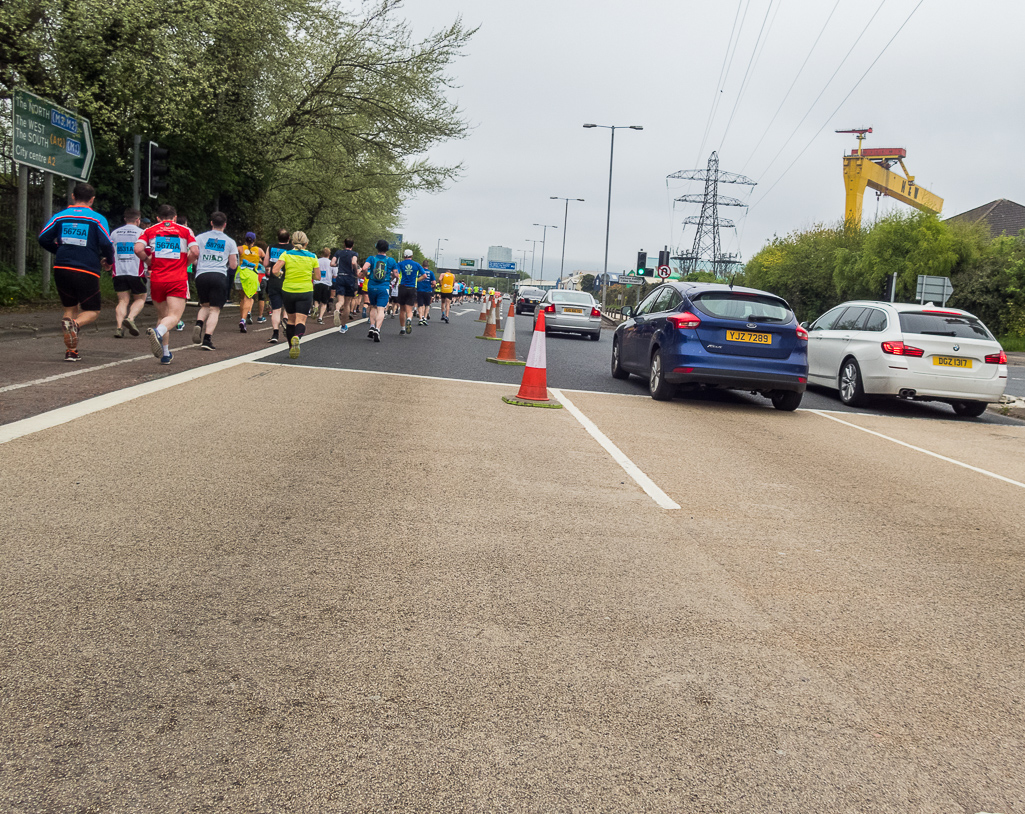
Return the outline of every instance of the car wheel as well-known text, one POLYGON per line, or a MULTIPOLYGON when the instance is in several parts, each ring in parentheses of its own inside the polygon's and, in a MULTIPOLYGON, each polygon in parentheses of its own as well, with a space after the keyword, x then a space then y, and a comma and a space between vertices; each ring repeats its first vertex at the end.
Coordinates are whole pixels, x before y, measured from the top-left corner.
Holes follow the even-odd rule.
POLYGON ((661 351, 656 349, 652 356, 649 371, 649 391, 652 398, 656 400, 669 400, 672 398, 674 387, 665 380, 661 351))
POLYGON ((966 417, 977 417, 982 415, 986 410, 987 406, 987 402, 967 401, 958 401, 950 403, 956 415, 966 417))
POLYGON ((611 367, 611 374, 614 378, 622 380, 628 379, 630 374, 622 366, 620 357, 621 349, 621 344, 618 339, 614 339, 613 343, 611 367))
POLYGON ((590 335, 590 339, 594 341, 600 341, 601 337, 601 332, 599 331, 590 335))
POLYGON ((848 406, 862 406, 865 401, 865 396, 860 369, 856 360, 848 357, 844 362, 841 368, 839 378, 839 392, 842 403, 848 406))
POLYGON ((772 392, 770 397, 774 408, 783 411, 795 411, 802 401, 803 394, 795 391, 784 391, 778 390, 772 392))

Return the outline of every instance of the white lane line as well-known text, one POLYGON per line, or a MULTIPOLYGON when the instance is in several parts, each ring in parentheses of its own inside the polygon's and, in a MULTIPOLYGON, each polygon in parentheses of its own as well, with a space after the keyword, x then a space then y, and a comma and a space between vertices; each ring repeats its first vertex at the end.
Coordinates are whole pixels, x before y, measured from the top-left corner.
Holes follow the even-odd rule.
MULTIPOLYGON (((275 344, 245 355, 203 366, 159 379, 122 389, 5 425, 0 426, 0 444, 47 429, 64 424, 81 417, 212 374, 283 351, 287 346, 275 344)), ((338 332, 325 330, 304 337, 304 344, 338 332)), ((367 320, 350 323, 351 327, 367 320)))
POLYGON ((1025 489, 1025 483, 1020 482, 948 457, 862 427, 856 425, 838 418, 825 412, 816 410, 806 411, 825 418, 915 451, 995 479, 1025 489))
POLYGON ((665 509, 676 510, 682 507, 670 498, 645 474, 588 418, 561 391, 552 387, 551 392, 588 432, 659 506, 665 509))
POLYGON ((286 367, 293 370, 313 370, 349 373, 362 373, 366 374, 430 380, 458 383, 479 384, 503 387, 507 389, 518 387, 515 383, 494 382, 443 377, 393 372, 389 371, 341 368, 329 366, 301 365, 285 365, 275 362, 268 362, 254 361, 253 364, 281 367, 286 367))
MULTIPOLYGON (((35 380, 0 387, 0 393, 6 392, 47 383, 124 364, 154 358, 153 353, 124 359, 101 365, 77 369, 61 374, 57 374, 35 380)), ((179 348, 173 348, 170 352, 175 353, 198 346, 190 344, 179 348)))

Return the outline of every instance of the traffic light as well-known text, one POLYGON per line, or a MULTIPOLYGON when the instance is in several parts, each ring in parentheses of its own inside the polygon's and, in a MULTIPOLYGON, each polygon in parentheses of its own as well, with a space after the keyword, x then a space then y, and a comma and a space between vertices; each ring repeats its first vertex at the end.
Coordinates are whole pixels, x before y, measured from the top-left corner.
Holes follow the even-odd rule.
POLYGON ((658 266, 669 266, 670 253, 668 249, 664 249, 659 251, 658 266))
POLYGON ((645 274, 646 268, 647 255, 644 250, 639 251, 637 256, 636 273, 642 276, 645 274))
POLYGON ((160 146, 155 142, 150 141, 147 146, 145 175, 147 196, 151 198, 157 198, 159 194, 166 192, 169 187, 167 180, 169 150, 160 146))

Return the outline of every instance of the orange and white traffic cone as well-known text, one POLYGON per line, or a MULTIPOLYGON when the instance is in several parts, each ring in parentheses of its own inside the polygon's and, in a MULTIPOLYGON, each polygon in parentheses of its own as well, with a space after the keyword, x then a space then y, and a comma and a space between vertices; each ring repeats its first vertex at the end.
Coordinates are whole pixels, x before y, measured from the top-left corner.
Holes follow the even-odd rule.
POLYGON ((488 302, 487 297, 482 297, 482 308, 479 316, 478 321, 486 321, 487 319, 488 302))
POLYGON ((500 364, 515 365, 524 365, 525 363, 518 360, 516 356, 515 335, 515 320, 514 305, 511 304, 509 313, 506 320, 506 324, 501 343, 497 357, 488 357, 487 361, 500 364))
POLYGON ((519 391, 514 397, 503 397, 503 401, 510 404, 525 406, 552 407, 560 408, 563 406, 548 398, 546 375, 545 321, 543 310, 539 315, 534 330, 523 377, 519 391))
POLYGON ((496 329, 496 333, 502 330, 501 298, 496 298, 494 309, 495 311, 496 329))
POLYGON ((487 321, 485 327, 484 334, 476 338, 487 339, 498 341, 497 330, 497 326, 495 316, 495 309, 492 305, 487 312, 487 321))

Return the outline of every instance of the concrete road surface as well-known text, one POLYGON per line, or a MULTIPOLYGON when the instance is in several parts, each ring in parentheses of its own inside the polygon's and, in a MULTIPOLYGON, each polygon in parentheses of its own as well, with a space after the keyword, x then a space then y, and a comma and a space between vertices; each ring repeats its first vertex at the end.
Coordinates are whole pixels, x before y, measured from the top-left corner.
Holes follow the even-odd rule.
MULTIPOLYGON (((0 618, 0 810, 13 812, 350 811, 1025 812, 1024 525, 1025 429, 1020 425, 810 411, 782 414, 757 401, 655 401, 626 394, 561 392, 576 411, 510 407, 501 401, 521 374, 496 373, 503 381, 466 381, 312 366, 350 335, 309 341, 298 364, 280 356, 192 371, 65 412, 8 425, 0 451, 0 618), (681 508, 662 509, 610 452, 615 451, 681 508)), ((390 353, 387 339, 364 352, 390 353)))

